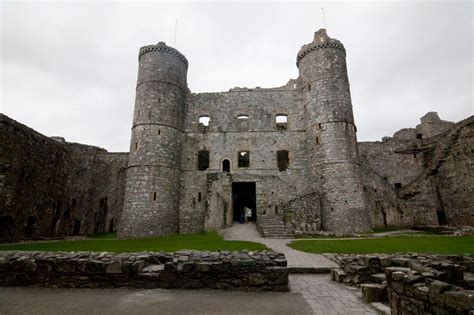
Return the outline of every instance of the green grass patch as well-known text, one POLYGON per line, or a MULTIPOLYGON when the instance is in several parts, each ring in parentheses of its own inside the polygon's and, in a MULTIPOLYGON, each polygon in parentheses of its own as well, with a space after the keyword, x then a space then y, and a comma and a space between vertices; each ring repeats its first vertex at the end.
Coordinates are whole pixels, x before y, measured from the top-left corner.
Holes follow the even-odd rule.
POLYGON ((469 236, 461 237, 429 236, 401 236, 397 237, 377 238, 342 240, 297 240, 290 243, 289 247, 298 250, 311 253, 341 253, 354 254, 377 253, 388 253, 405 252, 428 253, 453 254, 463 254, 465 253, 474 254, 474 237, 469 236))
POLYGON ((126 252, 157 251, 172 252, 183 249, 216 251, 219 250, 269 250, 266 246, 259 243, 244 241, 226 241, 216 232, 206 232, 208 233, 196 234, 175 235, 155 238, 129 239, 122 240, 111 238, 115 235, 105 235, 106 233, 97 237, 97 235, 90 239, 84 240, 74 240, 43 242, 24 244, 4 244, 0 245, 0 251, 14 250, 35 251, 93 251, 126 252))
POLYGON ((407 228, 389 227, 379 227, 377 228, 373 228, 373 233, 382 233, 395 231, 400 230, 407 230, 407 228))
POLYGON ((89 235, 88 238, 95 239, 116 239, 117 237, 117 232, 102 232, 104 233, 100 233, 89 235))

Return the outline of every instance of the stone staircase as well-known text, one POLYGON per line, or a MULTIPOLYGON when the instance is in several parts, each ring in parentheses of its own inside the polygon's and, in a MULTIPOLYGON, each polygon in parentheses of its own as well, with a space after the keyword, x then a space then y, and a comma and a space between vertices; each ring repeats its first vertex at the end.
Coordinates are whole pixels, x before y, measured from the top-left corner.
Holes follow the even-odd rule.
POLYGON ((273 214, 271 215, 261 216, 258 220, 257 228, 262 237, 267 238, 294 238, 294 234, 293 230, 286 226, 281 216, 273 214))

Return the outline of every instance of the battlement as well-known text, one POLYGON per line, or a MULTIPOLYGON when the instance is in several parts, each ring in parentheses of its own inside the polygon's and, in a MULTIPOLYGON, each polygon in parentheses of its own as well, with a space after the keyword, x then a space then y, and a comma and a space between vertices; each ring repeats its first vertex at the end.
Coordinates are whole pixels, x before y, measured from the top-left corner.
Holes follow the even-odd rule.
POLYGON ((179 60, 181 60, 185 65, 187 69, 188 67, 188 61, 185 56, 176 49, 172 47, 168 46, 163 42, 159 42, 158 44, 141 47, 139 53, 139 62, 143 55, 144 55, 151 52, 155 52, 168 53, 177 56, 179 60))
POLYGON ((337 49, 341 51, 345 54, 346 52, 344 47, 342 43, 336 39, 330 38, 327 34, 325 29, 321 29, 315 33, 313 42, 303 46, 300 50, 297 55, 297 60, 296 65, 299 66, 300 61, 307 55, 312 52, 319 49, 332 48, 337 49))

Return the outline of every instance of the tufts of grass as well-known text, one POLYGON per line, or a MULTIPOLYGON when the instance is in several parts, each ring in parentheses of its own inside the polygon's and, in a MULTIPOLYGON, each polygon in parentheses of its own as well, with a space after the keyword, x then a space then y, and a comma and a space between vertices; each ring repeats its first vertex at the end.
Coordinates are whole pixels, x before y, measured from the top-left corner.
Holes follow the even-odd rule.
POLYGON ((74 240, 43 242, 23 244, 4 244, 0 245, 0 251, 14 250, 35 251, 63 251, 67 252, 74 251, 87 251, 100 252, 104 251, 113 252, 126 252, 157 251, 172 252, 185 249, 194 250, 207 250, 211 251, 226 250, 269 250, 263 244, 245 241, 226 241, 216 232, 208 232, 200 234, 192 234, 176 235, 153 238, 131 239, 114 239, 112 234, 106 233, 98 235, 86 240, 74 240))
POLYGON ((474 254, 474 237, 470 236, 459 237, 443 236, 397 236, 399 237, 376 238, 341 240, 296 240, 290 243, 289 247, 298 250, 311 253, 340 253, 355 254, 378 253, 390 253, 405 252, 428 253, 453 254, 474 254))

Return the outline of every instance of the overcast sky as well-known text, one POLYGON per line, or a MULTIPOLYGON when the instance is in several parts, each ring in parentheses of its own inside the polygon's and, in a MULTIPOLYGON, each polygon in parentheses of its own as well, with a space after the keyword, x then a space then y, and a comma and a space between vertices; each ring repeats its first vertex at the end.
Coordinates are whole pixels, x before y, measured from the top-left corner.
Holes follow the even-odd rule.
POLYGON ((175 22, 178 18, 176 47, 189 59, 188 84, 193 92, 226 91, 233 87, 272 87, 284 85, 290 78, 297 78, 296 55, 301 46, 311 41, 315 31, 324 26, 320 7, 325 7, 328 34, 344 43, 347 51, 348 70, 359 140, 377 140, 404 127, 414 127, 427 111, 437 111, 443 120, 459 121, 473 114, 473 6, 471 1, 417 2, 306 2, 300 3, 268 2, 255 4, 248 2, 226 3, 194 2, 190 3, 130 2, 6 2, 0 0, 1 16, 1 112, 48 136, 63 136, 68 141, 96 145, 112 151, 128 151, 135 93, 139 47, 163 41, 173 46, 175 22))

